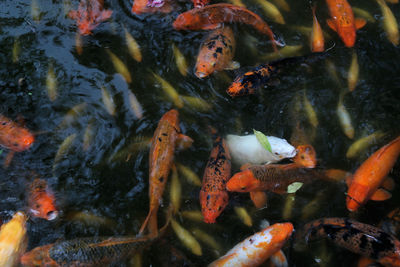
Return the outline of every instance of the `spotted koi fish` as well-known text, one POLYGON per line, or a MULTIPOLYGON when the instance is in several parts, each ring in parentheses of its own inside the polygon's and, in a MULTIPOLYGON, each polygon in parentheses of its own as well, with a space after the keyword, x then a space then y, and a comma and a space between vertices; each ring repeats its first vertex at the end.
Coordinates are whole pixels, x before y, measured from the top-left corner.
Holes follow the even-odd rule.
POLYGON ((238 22, 252 26, 261 33, 269 37, 275 50, 277 50, 276 46, 277 42, 272 31, 266 22, 256 14, 243 7, 236 6, 231 4, 219 3, 220 4, 207 5, 203 7, 190 10, 179 15, 173 23, 173 27, 177 30, 209 30, 221 27, 223 23, 229 23, 238 22))
POLYGON ((215 71, 238 68, 238 63, 232 61, 235 51, 236 44, 233 33, 232 29, 226 26, 225 27, 217 29, 211 32, 203 44, 201 45, 195 68, 195 75, 199 78, 203 78, 211 74, 215 71))
POLYGON ((112 14, 112 10, 103 10, 103 0, 81 0, 79 5, 78 10, 74 10, 70 11, 68 15, 72 19, 76 20, 79 31, 81 35, 87 35, 92 34, 92 30, 96 28, 100 23, 110 18, 112 14))
POLYGON ((289 65, 305 61, 312 62, 316 59, 324 57, 327 54, 323 53, 313 53, 312 55, 296 57, 291 57, 282 59, 266 64, 262 64, 247 72, 242 75, 237 76, 226 92, 232 97, 244 96, 256 93, 259 88, 267 83, 270 79, 274 75, 280 72, 283 66, 289 65))
POLYGON ((321 172, 309 168, 305 168, 294 163, 284 165, 280 164, 258 165, 251 166, 244 170, 232 176, 232 177, 228 182, 226 186, 228 191, 240 192, 263 191, 269 191, 281 194, 286 193, 289 185, 295 182, 307 183, 317 179, 323 179, 327 177, 321 172))
POLYGON ((230 266, 245 267, 254 267, 260 265, 273 255, 281 254, 280 250, 290 237, 293 231, 293 225, 290 223, 278 223, 268 227, 261 231, 247 238, 228 251, 225 255, 211 263, 208 267, 226 267, 230 266))
POLYGON ((395 164, 400 153, 400 136, 394 140, 381 148, 375 152, 365 161, 362 164, 356 171, 354 175, 348 190, 346 200, 346 206, 349 211, 355 211, 373 197, 376 200, 384 200, 392 196, 386 190, 379 188, 394 165, 395 164))
POLYGON ((345 0, 326 0, 329 10, 331 18, 327 20, 327 24, 332 30, 336 31, 346 46, 347 47, 353 47, 356 39, 356 30, 362 28, 366 23, 365 19, 355 18, 352 9, 349 3, 345 0))
POLYGON ((319 238, 328 238, 333 241, 336 245, 343 247, 353 252, 369 258, 377 260, 380 263, 386 266, 400 266, 400 242, 393 236, 376 227, 358 222, 347 218, 323 218, 307 223, 304 227, 306 235, 305 237, 307 242, 319 238))
POLYGON ((149 171, 149 189, 150 207, 148 215, 145 221, 141 227, 139 233, 140 235, 147 226, 150 237, 158 237, 157 218, 157 214, 159 206, 162 200, 162 197, 174 157, 175 148, 188 147, 194 141, 190 138, 180 133, 178 114, 178 110, 172 109, 163 115, 158 124, 151 142, 149 161, 150 162, 149 171))
POLYGON ((202 213, 204 218, 204 222, 209 223, 215 223, 216 218, 219 216, 228 204, 228 194, 226 188, 226 183, 229 179, 231 175, 231 159, 229 151, 224 139, 219 136, 214 141, 213 148, 204 172, 202 186, 200 193, 200 202, 202 209, 202 213))
POLYGON ((152 243, 153 239, 146 237, 89 237, 87 238, 81 238, 65 241, 58 242, 34 248, 34 249, 24 254, 21 258, 21 264, 24 266, 46 266, 50 267, 69 266, 84 266, 86 267, 107 265, 114 263, 121 263, 121 261, 126 260, 136 253, 141 251, 152 243))

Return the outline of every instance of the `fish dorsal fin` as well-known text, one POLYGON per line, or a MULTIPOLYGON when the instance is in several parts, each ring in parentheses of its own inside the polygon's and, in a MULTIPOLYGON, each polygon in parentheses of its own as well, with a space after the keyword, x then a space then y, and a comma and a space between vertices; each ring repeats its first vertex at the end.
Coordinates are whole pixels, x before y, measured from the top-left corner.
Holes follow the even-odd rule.
POLYGON ((279 251, 271 255, 270 259, 274 266, 279 267, 287 267, 288 265, 288 263, 285 255, 282 250, 279 250, 279 251))
POLYGON ((357 30, 365 26, 366 24, 366 20, 365 20, 361 18, 355 18, 355 22, 354 23, 355 27, 357 30))
POLYGON ((329 27, 333 30, 337 32, 337 26, 334 20, 332 19, 327 19, 326 21, 329 27))
POLYGON ((371 197, 370 200, 377 201, 383 201, 388 199, 391 198, 392 194, 386 190, 382 188, 378 188, 371 197))
POLYGON ((395 181, 390 177, 386 177, 381 185, 381 187, 385 189, 390 191, 394 189, 395 185, 395 181))
POLYGON ((103 10, 101 13, 101 18, 102 20, 106 20, 110 18, 112 14, 112 10, 103 10))
POLYGON ((190 147, 194 141, 193 140, 193 139, 188 136, 179 133, 176 142, 176 148, 179 150, 184 150, 190 147))

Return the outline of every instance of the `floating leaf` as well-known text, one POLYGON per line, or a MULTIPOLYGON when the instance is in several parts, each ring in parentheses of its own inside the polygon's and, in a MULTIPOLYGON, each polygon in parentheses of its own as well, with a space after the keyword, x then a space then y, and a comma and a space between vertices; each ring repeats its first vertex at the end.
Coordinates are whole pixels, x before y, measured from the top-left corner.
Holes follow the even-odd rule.
POLYGON ((295 182, 293 183, 289 185, 288 185, 287 189, 287 193, 294 193, 302 187, 303 183, 301 182, 295 182))
POLYGON ((271 153, 272 153, 272 149, 270 144, 266 135, 265 135, 261 132, 254 129, 253 130, 255 135, 260 144, 268 151, 271 153))

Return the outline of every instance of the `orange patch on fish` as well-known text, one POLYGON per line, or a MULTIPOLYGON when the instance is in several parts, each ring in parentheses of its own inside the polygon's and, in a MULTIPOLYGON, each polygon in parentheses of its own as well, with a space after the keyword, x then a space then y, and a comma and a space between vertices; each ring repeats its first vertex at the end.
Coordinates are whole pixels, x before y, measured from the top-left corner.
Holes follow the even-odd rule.
POLYGON ((58 212, 55 206, 55 202, 54 195, 49 191, 46 180, 40 179, 36 179, 30 184, 29 188, 28 205, 29 203, 30 212, 36 217, 43 218, 47 220, 53 220, 57 218, 58 212))
POLYGON ((0 145, 6 148, 16 152, 21 152, 30 148, 33 143, 35 139, 33 135, 27 128, 19 126, 18 124, 4 116, 0 114, 0 145))

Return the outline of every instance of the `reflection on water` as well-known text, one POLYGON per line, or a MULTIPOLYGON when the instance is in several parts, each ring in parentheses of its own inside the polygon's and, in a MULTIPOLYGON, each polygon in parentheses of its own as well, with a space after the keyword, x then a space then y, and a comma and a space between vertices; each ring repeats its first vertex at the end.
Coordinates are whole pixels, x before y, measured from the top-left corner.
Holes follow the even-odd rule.
MULTIPOLYGON (((382 27, 382 14, 375 1, 351 1, 352 5, 370 12, 377 21, 371 22, 357 32, 357 41, 354 49, 346 48, 338 37, 324 22, 329 16, 325 2, 318 3, 317 14, 323 29, 329 36, 325 47, 333 47, 326 58, 314 63, 290 65, 256 95, 231 99, 225 91, 236 75, 270 58, 272 50, 267 38, 248 26, 232 25, 237 44, 235 59, 244 69, 216 73, 201 81, 194 74, 194 64, 202 39, 208 34, 202 31, 176 32, 171 25, 178 14, 193 7, 190 2, 182 3, 170 14, 131 15, 131 1, 106 1, 106 7, 114 11, 111 20, 99 25, 92 35, 82 37, 82 54, 76 52, 76 23, 65 15, 78 7, 78 0, 55 1, 45 0, 26 1, 2 0, 0 14, 0 113, 15 120, 22 116, 27 127, 37 133, 36 141, 29 151, 17 153, 7 169, 0 168, 0 215, 5 220, 10 218, 14 211, 27 209, 27 187, 36 175, 46 180, 54 192, 61 214, 58 220, 50 221, 34 218, 28 221, 29 249, 59 240, 102 235, 136 235, 148 211, 148 143, 162 114, 177 104, 166 94, 155 75, 167 81, 183 99, 183 105, 179 110, 182 131, 196 141, 191 148, 176 155, 176 160, 202 177, 212 144, 212 139, 208 132, 208 125, 214 125, 220 133, 242 135, 256 130, 289 140, 298 121, 308 122, 303 103, 298 113, 292 111, 304 97, 315 111, 318 121, 313 142, 317 152, 320 167, 344 169, 353 172, 368 155, 399 134, 400 50, 388 41, 382 27), (357 55, 359 67, 359 80, 354 91, 343 96, 342 102, 350 117, 355 131, 354 140, 381 130, 386 134, 360 156, 350 160, 345 154, 352 141, 342 131, 336 112, 340 93, 347 88, 347 76, 353 53, 357 55), (142 62, 134 60, 126 46, 125 28, 141 47, 142 62), (100 223, 88 224, 82 219, 70 219, 77 212, 94 215, 112 223, 105 226, 100 223), (189 67, 188 75, 183 77, 175 62, 174 46, 184 55, 189 67), (132 93, 141 105, 143 116, 140 120, 131 106, 132 93), (120 66, 113 64, 112 58, 118 58, 120 66), (125 70, 132 77, 130 83, 125 70)), ((247 194, 230 194, 230 203, 213 226, 177 215, 176 219, 184 228, 210 234, 222 249, 217 251, 205 242, 201 243, 203 256, 196 256, 186 249, 171 230, 151 248, 143 252, 143 266, 181 266, 182 262, 194 265, 204 266, 246 237, 259 230, 259 223, 265 219, 272 223, 283 221, 282 216, 287 196, 268 193, 268 208, 256 210, 247 194), (238 206, 247 208, 253 222, 251 227, 244 225, 233 210, 238 206)), ((306 186, 296 193, 290 220, 298 228, 311 219, 330 216, 349 217, 345 204, 346 184, 321 181, 306 186)), ((292 1, 290 12, 282 11, 286 24, 277 24, 265 17, 262 8, 253 1, 244 1, 248 8, 265 18, 277 35, 288 45, 297 48, 287 54, 302 55, 309 53, 309 39, 303 26, 311 27, 312 21, 309 1, 292 1)), ((332 266, 353 264, 359 257, 322 240, 307 247, 288 245, 285 250, 291 266, 332 266)), ((354 217, 366 223, 377 224, 379 218, 398 205, 399 191, 395 188, 392 198, 384 203, 369 203, 354 217)), ((181 211, 199 210, 199 188, 180 177, 182 188, 181 211)), ((400 5, 389 5, 399 21, 400 5)), ((396 179, 400 174, 400 166, 398 162, 391 174, 396 179)), ((0 161, 6 158, 7 150, 1 149, 0 161)), ((169 202, 166 189, 163 207, 169 202)), ((312 125, 306 124, 308 132, 312 125)))

